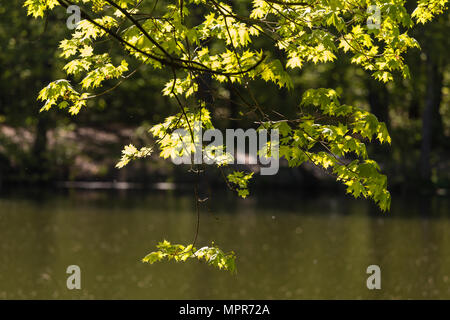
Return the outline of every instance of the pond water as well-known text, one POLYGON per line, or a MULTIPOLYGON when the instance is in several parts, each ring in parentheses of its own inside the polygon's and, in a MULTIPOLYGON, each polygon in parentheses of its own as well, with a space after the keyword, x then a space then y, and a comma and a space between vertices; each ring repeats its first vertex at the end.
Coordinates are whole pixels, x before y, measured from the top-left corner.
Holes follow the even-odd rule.
POLYGON ((198 246, 209 245, 213 241, 225 251, 234 250, 237 255, 237 274, 233 275, 195 261, 184 263, 167 262, 150 265, 142 263, 140 259, 153 250, 157 242, 166 239, 174 243, 186 244, 193 241, 196 223, 196 216, 192 196, 186 193, 143 191, 112 192, 71 190, 64 192, 35 192, 19 193, 10 191, 0 195, 0 298, 15 299, 288 299, 407 299, 450 298, 450 214, 448 197, 420 198, 393 198, 392 209, 389 213, 378 212, 369 202, 327 195, 319 196, 262 192, 246 200, 216 193, 208 205, 202 205, 198 246), (66 286, 66 267, 77 264, 81 269, 81 290, 68 290, 66 286), (367 290, 367 267, 374 264, 381 267, 381 290, 367 290))

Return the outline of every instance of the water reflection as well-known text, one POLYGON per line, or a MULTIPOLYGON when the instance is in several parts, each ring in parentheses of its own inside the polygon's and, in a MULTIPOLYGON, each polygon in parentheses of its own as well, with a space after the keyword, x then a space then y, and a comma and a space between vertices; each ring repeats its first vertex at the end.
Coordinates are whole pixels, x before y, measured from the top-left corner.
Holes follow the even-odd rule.
POLYGON ((186 243, 193 240, 196 219, 191 195, 168 192, 93 192, 71 191, 63 194, 51 193, 0 195, 0 298, 76 299, 80 298, 117 299, 336 299, 383 298, 387 299, 410 298, 415 299, 450 298, 450 237, 447 232, 450 226, 448 198, 434 198, 394 199, 391 213, 381 214, 368 202, 335 197, 288 194, 262 194, 244 201, 227 195, 215 195, 214 201, 202 208, 201 228, 198 241, 199 245, 208 244, 214 239, 221 248, 237 251, 238 275, 231 275, 194 261, 186 264, 164 263, 151 266, 141 263, 140 259, 155 247, 156 242, 165 238, 174 242, 186 243), (72 264, 80 265, 82 272, 82 291, 70 291, 66 289, 66 267, 72 264), (382 273, 382 290, 369 291, 366 287, 366 267, 372 264, 380 265, 382 273))

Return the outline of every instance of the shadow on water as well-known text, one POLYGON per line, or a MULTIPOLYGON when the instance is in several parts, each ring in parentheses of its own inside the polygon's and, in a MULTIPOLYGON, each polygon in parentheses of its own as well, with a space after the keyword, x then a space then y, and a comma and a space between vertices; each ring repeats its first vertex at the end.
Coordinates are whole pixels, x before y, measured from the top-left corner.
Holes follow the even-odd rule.
POLYGON ((232 275, 197 262, 144 264, 139 260, 163 239, 184 244, 191 242, 194 236, 196 216, 191 192, 165 191, 90 191, 57 189, 51 190, 4 191, 0 196, 0 298, 70 299, 75 298, 118 299, 343 299, 382 298, 386 299, 409 298, 415 299, 450 298, 450 240, 449 197, 393 197, 391 213, 382 213, 368 201, 352 199, 331 194, 310 194, 302 192, 262 191, 245 200, 237 199, 233 194, 215 190, 210 200, 202 204, 198 246, 209 245, 213 240, 225 250, 234 250, 237 254, 238 274, 232 275), (70 291, 66 287, 66 267, 73 264, 79 265, 82 272, 82 289, 70 291), (368 290, 366 286, 366 268, 373 264, 380 265, 382 276, 382 290, 368 290))

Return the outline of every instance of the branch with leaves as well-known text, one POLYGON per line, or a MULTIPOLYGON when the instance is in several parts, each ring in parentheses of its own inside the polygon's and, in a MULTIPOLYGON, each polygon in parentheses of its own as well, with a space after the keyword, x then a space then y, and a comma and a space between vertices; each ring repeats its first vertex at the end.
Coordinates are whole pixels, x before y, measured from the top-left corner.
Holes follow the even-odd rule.
MULTIPOLYGON (((341 104, 335 90, 328 88, 306 90, 298 99, 301 107, 293 106, 299 116, 295 119, 280 118, 278 110, 263 105, 251 88, 257 80, 296 92, 291 76, 306 65, 315 65, 334 62, 338 59, 348 59, 379 81, 389 82, 398 77, 409 78, 409 69, 403 58, 410 49, 420 49, 418 42, 410 36, 411 29, 417 24, 425 23, 447 10, 448 0, 419 0, 414 12, 408 12, 404 1, 390 0, 364 0, 360 1, 338 0, 252 0, 247 9, 237 8, 233 1, 217 0, 148 1, 142 0, 26 0, 24 4, 29 14, 35 17, 42 17, 53 10, 64 9, 71 5, 80 5, 82 19, 70 37, 60 42, 61 57, 68 60, 64 68, 68 78, 53 81, 40 92, 38 99, 44 102, 43 111, 57 106, 75 115, 85 108, 88 100, 104 93, 110 93, 137 71, 139 67, 127 75, 129 65, 142 65, 151 70, 165 69, 170 78, 161 93, 175 99, 181 111, 154 125, 150 131, 156 138, 155 145, 138 148, 132 145, 126 146, 117 167, 123 167, 132 160, 146 157, 159 147, 161 157, 167 158, 182 150, 193 150, 196 143, 193 131, 195 121, 200 119, 206 128, 215 129, 211 113, 216 106, 202 95, 206 89, 209 96, 216 97, 220 88, 229 87, 237 98, 235 105, 242 107, 241 114, 252 115, 262 130, 278 129, 280 133, 280 156, 286 159, 290 166, 298 166, 306 162, 313 163, 345 185, 348 193, 355 197, 371 198, 383 211, 389 210, 391 198, 387 186, 387 178, 381 172, 380 167, 367 153, 368 142, 390 143, 390 137, 385 125, 369 112, 358 107, 341 104), (374 5, 380 9, 379 28, 368 28, 368 8, 374 5), (118 84, 100 94, 94 92, 110 80, 119 80, 118 84), (182 128, 190 132, 190 138, 172 136, 173 131, 182 128), (116 50, 107 50, 105 43, 116 50), (210 80, 205 81, 204 76, 209 74, 210 80)), ((147 256, 144 260, 151 263, 167 258, 182 261, 191 258, 203 259, 212 265, 230 271, 234 270, 234 254, 227 255, 215 246, 194 250, 198 232, 198 221, 193 245, 183 246, 163 242, 158 245, 158 251, 147 256)), ((215 163, 228 186, 244 198, 249 195, 248 183, 252 175, 241 172, 223 173, 228 162, 225 158, 215 163)), ((197 214, 199 218, 197 185, 195 187, 197 214)), ((192 165, 190 169, 198 175, 201 169, 192 165)))

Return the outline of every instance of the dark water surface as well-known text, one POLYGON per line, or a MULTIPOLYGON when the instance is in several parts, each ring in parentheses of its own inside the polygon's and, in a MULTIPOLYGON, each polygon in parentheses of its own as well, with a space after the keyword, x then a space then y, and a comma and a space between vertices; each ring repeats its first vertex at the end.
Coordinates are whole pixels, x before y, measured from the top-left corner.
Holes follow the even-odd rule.
POLYGON ((226 251, 234 250, 238 257, 237 263, 238 273, 233 275, 194 261, 183 263, 168 262, 151 265, 141 263, 140 259, 153 249, 158 241, 166 239, 175 243, 187 244, 193 240, 196 222, 196 216, 191 195, 168 192, 138 192, 68 191, 0 195, 0 299, 79 299, 354 299, 363 298, 408 299, 450 298, 450 214, 448 197, 422 198, 394 198, 391 213, 381 214, 367 201, 359 201, 344 197, 262 193, 245 200, 216 194, 210 206, 202 206, 198 246, 209 245, 213 241, 226 251), (66 267, 74 264, 80 266, 82 275, 82 289, 70 291, 66 287, 66 267), (368 290, 366 286, 366 268, 373 264, 380 265, 382 277, 381 290, 368 290))

